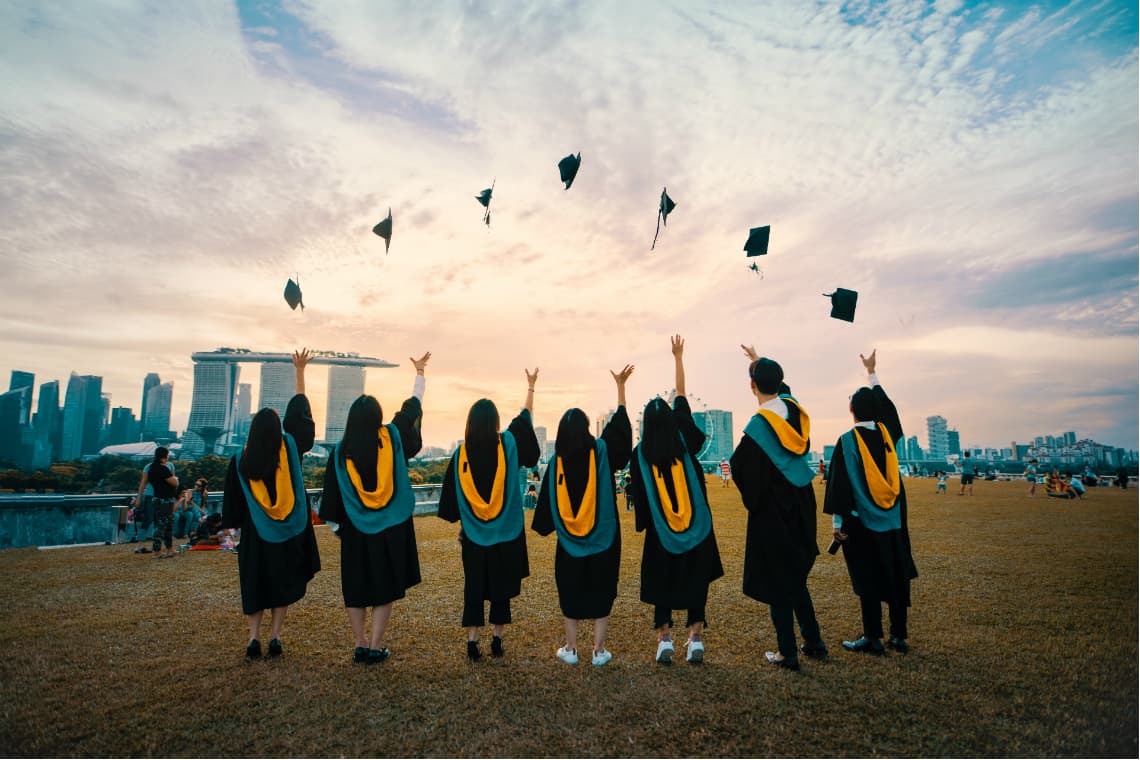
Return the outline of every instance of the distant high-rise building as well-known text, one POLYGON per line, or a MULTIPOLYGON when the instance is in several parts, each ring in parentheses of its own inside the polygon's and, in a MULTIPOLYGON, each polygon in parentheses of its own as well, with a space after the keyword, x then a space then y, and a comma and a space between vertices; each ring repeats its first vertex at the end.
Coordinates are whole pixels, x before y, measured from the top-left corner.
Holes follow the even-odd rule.
POLYGON ((243 383, 238 385, 238 389, 235 402, 235 410, 233 424, 234 437, 243 438, 247 436, 251 420, 252 394, 252 384, 243 383))
POLYGON ((947 430, 946 433, 947 440, 948 454, 955 455, 960 455, 962 451, 960 444, 960 436, 958 430, 947 430))
POLYGON ((733 438, 733 419, 731 411, 711 409, 706 412, 706 435, 710 436, 712 441, 708 448, 706 459, 719 461, 730 458, 735 448, 735 442, 733 438))
POLYGON ((134 415, 133 410, 128 407, 114 407, 111 413, 111 419, 106 440, 106 445, 114 445, 134 442, 137 438, 137 425, 134 415))
POLYGON ((59 382, 54 380, 40 385, 37 409, 34 420, 34 428, 36 436, 36 446, 33 458, 33 467, 38 468, 45 467, 60 459, 60 444, 62 425, 62 417, 59 400, 59 382))
MULTIPOLYGON (((342 440, 349 410, 354 402, 364 393, 365 375, 365 367, 330 365, 328 369, 328 389, 325 424, 325 441, 329 443, 337 443, 342 440)), ((290 380, 295 386, 295 373, 292 365, 286 365, 290 371, 290 380)), ((263 368, 271 365, 263 364, 263 368)))
POLYGON ((289 401, 295 393, 296 382, 295 369, 292 364, 281 362, 265 362, 260 365, 260 383, 258 409, 273 408, 283 417, 289 401))
POLYGON ((69 379, 64 404, 60 451, 60 460, 67 461, 77 459, 86 454, 97 453, 101 429, 103 406, 101 389, 102 377, 87 375, 82 376, 72 371, 69 379))
POLYGON ((1077 436, 1075 432, 1070 431, 1063 434, 1064 443, 1067 445, 1075 445, 1077 441, 1077 436))
POLYGON ((534 430, 538 441, 539 451, 544 452, 546 448, 547 438, 547 428, 543 426, 535 426, 534 430))
POLYGON ((111 394, 107 393, 101 393, 102 410, 102 414, 100 422, 101 428, 105 430, 110 425, 111 401, 111 394))
POLYGON ((202 455, 209 446, 211 454, 215 445, 232 427, 235 391, 240 374, 240 364, 213 360, 195 360, 191 408, 186 431, 183 437, 183 454, 193 457, 202 455))
POLYGON ((947 430, 947 422, 945 418, 940 416, 931 416, 926 418, 928 431, 928 457, 932 460, 942 461, 950 451, 947 430))
POLYGON ((13 370, 11 373, 9 391, 23 391, 24 395, 19 425, 23 426, 27 426, 30 422, 32 402, 32 397, 34 389, 34 374, 28 372, 13 370))
POLYGON ((910 436, 906 441, 906 458, 913 461, 923 459, 923 452, 919 445, 918 436, 910 436))
POLYGON ((0 460, 6 464, 18 467, 22 466, 24 458, 22 448, 22 439, 23 427, 20 423, 24 403, 25 389, 23 387, 0 394, 0 460))
POLYGON ((146 439, 146 433, 149 429, 147 425, 147 417, 148 395, 151 389, 161 384, 160 376, 156 373, 147 373, 144 379, 143 386, 138 423, 141 438, 146 439))
POLYGON ((170 426, 173 390, 173 381, 165 383, 161 383, 150 388, 147 394, 147 406, 145 412, 146 425, 142 433, 142 439, 146 441, 172 437, 170 426))

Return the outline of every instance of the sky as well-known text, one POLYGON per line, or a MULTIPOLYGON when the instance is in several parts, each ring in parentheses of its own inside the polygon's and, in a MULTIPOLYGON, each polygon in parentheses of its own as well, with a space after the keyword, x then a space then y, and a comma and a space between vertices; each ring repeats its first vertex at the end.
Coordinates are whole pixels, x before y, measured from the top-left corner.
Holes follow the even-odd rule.
MULTIPOLYGON (((228 346, 283 352, 304 346, 386 358, 400 367, 369 370, 366 387, 391 414, 412 390, 410 357, 430 350, 423 430, 426 445, 446 446, 461 436, 468 408, 479 397, 494 399, 506 424, 526 397, 525 368, 540 367, 534 415, 552 436, 562 412, 577 405, 596 418, 617 403, 610 371, 634 363, 627 396, 634 421, 647 400, 674 388, 670 335, 684 336, 687 390, 696 408, 732 410, 737 436, 754 409, 742 343, 777 361, 811 418, 816 451, 851 426, 846 399, 866 379, 859 355, 877 349, 879 379, 899 408, 905 431, 927 445, 925 417, 942 414, 966 445, 1000 447, 1070 430, 1103 443, 1138 448, 1138 79, 1136 3, 1099 0, 1024 2, 809 2, 397 2, 295 0, 47 3, 11 0, 0 5, 0 372, 31 370, 39 383, 77 373, 101 375, 114 405, 138 408, 147 371, 174 382, 174 428, 184 428, 192 394, 193 352, 228 346), (859 292, 854 324, 831 319, 826 294, 840 286, 859 292), (772 225, 769 254, 749 260, 742 249, 750 227, 772 225), (650 251, 661 188, 678 204, 650 251), (557 161, 580 151, 582 167, 569 191, 559 181, 557 161), (281 295, 288 277, 299 276, 307 309, 290 311, 281 295), (369 230, 391 207, 394 220, 391 250, 369 230), (474 196, 495 181, 490 225, 474 196)), ((308 383, 320 432, 325 412, 325 370, 313 366, 308 383)), ((241 381, 257 386, 257 368, 247 364, 241 381)))

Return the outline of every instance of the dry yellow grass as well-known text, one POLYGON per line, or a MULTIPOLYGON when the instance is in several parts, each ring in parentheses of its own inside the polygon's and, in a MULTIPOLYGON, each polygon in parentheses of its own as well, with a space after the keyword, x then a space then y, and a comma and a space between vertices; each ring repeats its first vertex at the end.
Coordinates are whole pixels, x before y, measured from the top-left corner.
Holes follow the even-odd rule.
MULTIPOLYGON (((710 481, 716 528, 727 576, 711 587, 706 665, 655 666, 651 610, 637 600, 641 538, 623 510, 624 570, 608 638, 616 659, 604 668, 566 667, 552 657, 563 633, 552 576, 553 540, 529 535, 532 572, 515 604, 505 660, 468 664, 458 623, 462 587, 456 528, 433 517, 416 520, 424 582, 396 607, 388 640, 394 659, 374 668, 350 665, 351 641, 340 598, 338 546, 326 529, 317 529, 325 568, 288 616, 281 661, 246 664, 234 556, 222 552, 190 553, 168 562, 132 554, 130 546, 0 552, 0 753, 18 756, 520 756, 872 756, 1137 756, 1137 491, 1098 489, 1082 503, 1027 497, 1018 483, 978 483, 973 499, 933 495, 933 480, 908 480, 914 552, 921 576, 914 585, 910 655, 877 659, 841 652, 838 641, 858 634, 860 616, 840 557, 821 555, 809 583, 832 656, 828 663, 805 661, 802 673, 787 673, 763 663, 761 653, 776 643, 767 610, 740 592, 745 517, 735 490, 710 481)), ((588 653, 591 639, 587 623, 578 646, 588 653)), ((826 522, 820 519, 820 545, 826 546, 826 522)))

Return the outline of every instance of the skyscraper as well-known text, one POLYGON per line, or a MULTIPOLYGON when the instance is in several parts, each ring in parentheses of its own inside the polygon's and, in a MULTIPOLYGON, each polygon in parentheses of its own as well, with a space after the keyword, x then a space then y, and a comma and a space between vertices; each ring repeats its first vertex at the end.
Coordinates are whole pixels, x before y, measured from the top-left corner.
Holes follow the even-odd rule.
POLYGON ((214 446, 231 428, 235 391, 240 372, 240 364, 217 360, 201 361, 195 360, 194 375, 191 409, 186 432, 183 437, 183 453, 190 456, 198 456, 204 453, 212 453, 214 446))
POLYGON ((160 376, 156 373, 147 373, 144 379, 138 424, 141 438, 145 439, 148 430, 147 419, 148 394, 151 389, 161 384, 160 376))
POLYGON ((81 376, 72 371, 69 379, 64 406, 60 450, 60 458, 63 462, 80 458, 84 454, 97 453, 103 412, 103 406, 101 388, 102 378, 98 376, 81 376))
POLYGON ((960 441, 959 432, 956 430, 948 430, 946 434, 947 436, 947 445, 948 449, 947 453, 953 455, 959 455, 962 453, 960 445, 960 441))
POLYGON ((233 432, 235 437, 240 438, 247 436, 251 420, 252 392, 251 384, 241 382, 238 387, 235 403, 235 408, 233 424, 233 432))
POLYGON ((289 401, 295 393, 296 383, 295 368, 291 363, 281 362, 263 362, 260 367, 260 383, 258 409, 273 408, 283 417, 289 401))
POLYGON ((910 436, 906 441, 906 458, 909 460, 919 460, 923 459, 923 453, 919 445, 918 438, 917 436, 910 436))
POLYGON ((134 415, 133 410, 128 407, 114 407, 111 413, 111 419, 106 440, 107 446, 133 442, 137 437, 137 425, 134 415))
POLYGON ((0 394, 0 460, 6 464, 20 467, 25 458, 22 454, 21 447, 23 427, 20 423, 22 413, 24 396, 24 388, 16 389, 0 394))
POLYGON ((547 428, 543 426, 536 426, 534 428, 540 452, 545 452, 547 440, 547 428))
POLYGON ((26 427, 30 422, 32 400, 32 396, 34 389, 34 374, 28 372, 13 370, 11 373, 9 391, 22 391, 24 396, 19 424, 26 427))
POLYGON ((932 460, 943 461, 949 452, 949 446, 947 434, 947 422, 945 418, 940 416, 931 416, 927 418, 928 436, 928 458, 932 460))
POLYGON ((147 393, 147 406, 145 412, 145 428, 142 432, 142 440, 150 441, 160 438, 169 438, 173 436, 170 428, 173 388, 173 381, 152 386, 147 393))
POLYGON ((715 460, 722 460, 730 458, 735 448, 735 442, 733 438, 733 417, 731 411, 711 409, 706 412, 706 431, 713 439, 713 445, 708 458, 715 460))
MULTIPOLYGON (((325 441, 329 443, 341 442, 349 410, 353 402, 364 393, 365 367, 330 365, 328 371, 328 390, 325 425, 325 441)), ((290 378, 295 385, 295 374, 291 365, 287 365, 290 371, 290 378)))

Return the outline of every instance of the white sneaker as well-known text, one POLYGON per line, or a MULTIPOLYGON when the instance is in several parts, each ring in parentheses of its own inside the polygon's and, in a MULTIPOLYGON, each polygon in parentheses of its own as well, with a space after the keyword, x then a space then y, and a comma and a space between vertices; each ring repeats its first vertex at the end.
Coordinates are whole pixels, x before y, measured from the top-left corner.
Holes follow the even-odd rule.
POLYGON ((612 658, 612 653, 604 649, 599 652, 595 650, 592 656, 592 666, 605 666, 612 658))
POLYGON ((566 664, 571 665, 578 665, 579 659, 576 651, 568 650, 563 646, 558 649, 556 653, 557 658, 566 664))
POLYGON ((671 640, 664 640, 659 642, 657 649, 656 659, 657 663, 665 665, 671 664, 674 651, 674 647, 671 640))
POLYGON ((686 642, 687 651, 686 660, 693 664, 699 664, 703 663, 704 651, 703 641, 696 641, 690 640, 686 642))

